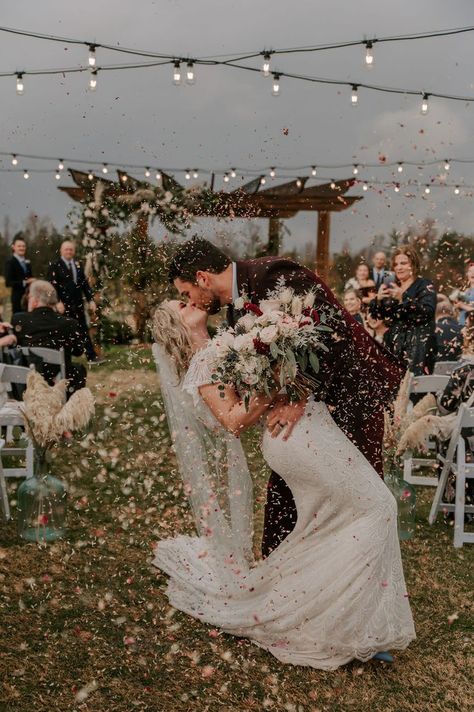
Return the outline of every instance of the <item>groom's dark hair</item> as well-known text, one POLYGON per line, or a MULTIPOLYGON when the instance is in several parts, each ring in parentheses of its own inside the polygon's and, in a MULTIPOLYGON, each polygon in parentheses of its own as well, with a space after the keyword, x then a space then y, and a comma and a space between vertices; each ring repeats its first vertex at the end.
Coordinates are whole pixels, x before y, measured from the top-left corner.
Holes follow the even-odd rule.
POLYGON ((171 283, 177 278, 187 282, 196 283, 196 274, 199 270, 218 274, 224 271, 231 262, 230 258, 218 248, 210 242, 202 238, 194 237, 179 247, 171 261, 169 268, 168 276, 171 283))

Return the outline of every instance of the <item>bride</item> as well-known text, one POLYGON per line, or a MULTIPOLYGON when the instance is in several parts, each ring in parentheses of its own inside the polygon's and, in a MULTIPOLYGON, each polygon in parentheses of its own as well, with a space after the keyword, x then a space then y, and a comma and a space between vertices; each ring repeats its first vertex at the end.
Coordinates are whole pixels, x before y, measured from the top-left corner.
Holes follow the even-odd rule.
POLYGON ((246 637, 283 662, 331 671, 353 659, 364 661, 374 657, 391 660, 385 650, 404 649, 416 637, 405 584, 397 533, 397 506, 392 494, 363 455, 335 423, 324 404, 309 398, 305 413, 286 441, 265 430, 261 450, 266 463, 284 479, 291 490, 297 507, 297 523, 289 535, 268 557, 255 563, 252 556, 252 486, 238 434, 259 421, 271 405, 272 397, 254 397, 247 411, 235 390, 212 382, 212 348, 207 329, 207 313, 181 301, 165 301, 157 308, 154 319, 155 354, 160 374, 160 383, 179 467, 193 511, 199 536, 180 536, 158 542, 153 564, 169 576, 167 595, 173 606, 232 635, 246 637))

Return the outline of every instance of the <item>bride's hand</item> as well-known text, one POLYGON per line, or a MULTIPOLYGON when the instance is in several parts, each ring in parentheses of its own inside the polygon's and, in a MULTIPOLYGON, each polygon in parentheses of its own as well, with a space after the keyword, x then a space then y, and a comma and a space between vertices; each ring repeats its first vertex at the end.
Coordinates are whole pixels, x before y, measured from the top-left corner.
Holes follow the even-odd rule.
POLYGON ((285 400, 277 400, 269 412, 267 418, 267 428, 270 432, 272 437, 277 437, 283 432, 283 440, 288 440, 295 426, 303 415, 308 401, 304 399, 295 403, 290 403, 285 400))

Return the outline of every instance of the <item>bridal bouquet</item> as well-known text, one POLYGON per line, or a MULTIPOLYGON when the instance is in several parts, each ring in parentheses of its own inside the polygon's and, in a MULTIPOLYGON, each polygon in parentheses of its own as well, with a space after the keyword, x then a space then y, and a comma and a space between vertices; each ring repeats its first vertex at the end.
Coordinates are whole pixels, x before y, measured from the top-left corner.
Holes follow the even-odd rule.
POLYGON ((235 386, 247 406, 251 397, 259 393, 269 395, 276 387, 285 388, 290 400, 298 400, 316 387, 319 368, 318 352, 327 352, 328 348, 323 341, 332 330, 327 324, 327 314, 314 308, 315 292, 311 291, 303 295, 296 295, 293 289, 285 286, 282 280, 275 290, 269 293, 267 299, 255 304, 242 297, 234 303, 235 308, 246 313, 237 321, 234 328, 219 331, 213 340, 215 359, 213 378, 223 392, 225 384, 235 386))

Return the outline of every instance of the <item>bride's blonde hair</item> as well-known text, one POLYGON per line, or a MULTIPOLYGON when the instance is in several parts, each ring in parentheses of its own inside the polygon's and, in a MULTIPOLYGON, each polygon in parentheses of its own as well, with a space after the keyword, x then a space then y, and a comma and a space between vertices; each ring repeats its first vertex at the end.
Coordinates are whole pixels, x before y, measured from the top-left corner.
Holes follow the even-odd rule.
POLYGON ((189 365, 193 353, 191 340, 189 332, 178 311, 174 309, 170 306, 169 301, 165 300, 157 308, 154 313, 153 320, 153 335, 156 342, 163 347, 174 363, 179 379, 182 379, 189 365))

